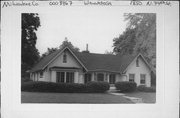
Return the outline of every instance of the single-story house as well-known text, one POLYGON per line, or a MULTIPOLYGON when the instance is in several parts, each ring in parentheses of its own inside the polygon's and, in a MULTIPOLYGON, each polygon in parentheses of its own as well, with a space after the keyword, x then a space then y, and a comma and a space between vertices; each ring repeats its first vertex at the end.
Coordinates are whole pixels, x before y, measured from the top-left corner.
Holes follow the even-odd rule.
POLYGON ((108 82, 112 85, 119 81, 133 81, 137 83, 137 85, 145 85, 148 87, 152 86, 151 85, 151 73, 155 71, 152 68, 145 59, 142 54, 134 55, 136 56, 128 55, 119 55, 101 54, 91 53, 87 50, 83 52, 77 52, 73 50, 70 47, 66 46, 65 47, 54 52, 48 55, 39 61, 32 69, 30 74, 30 78, 34 81, 60 82, 67 83, 86 83, 90 81, 104 81, 108 82))

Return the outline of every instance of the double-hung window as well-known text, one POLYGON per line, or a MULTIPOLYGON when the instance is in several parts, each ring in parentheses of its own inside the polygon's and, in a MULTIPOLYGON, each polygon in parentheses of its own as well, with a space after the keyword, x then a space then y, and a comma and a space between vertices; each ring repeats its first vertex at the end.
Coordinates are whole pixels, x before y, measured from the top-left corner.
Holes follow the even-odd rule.
POLYGON ((129 74, 129 80, 130 82, 134 82, 135 78, 135 74, 129 74))
POLYGON ((56 82, 59 83, 74 83, 74 72, 56 72, 56 82))
POLYGON ((136 61, 136 67, 139 67, 139 58, 137 58, 136 61))
POLYGON ((65 52, 63 55, 63 63, 67 63, 67 54, 65 52))
POLYGON ((43 78, 43 71, 40 71, 40 78, 43 78))
POLYGON ((140 74, 140 84, 146 84, 146 74, 140 74))
POLYGON ((74 83, 74 72, 66 72, 66 83, 74 83))
POLYGON ((57 77, 56 81, 59 83, 64 83, 65 81, 65 72, 57 72, 56 75, 56 79, 57 77))

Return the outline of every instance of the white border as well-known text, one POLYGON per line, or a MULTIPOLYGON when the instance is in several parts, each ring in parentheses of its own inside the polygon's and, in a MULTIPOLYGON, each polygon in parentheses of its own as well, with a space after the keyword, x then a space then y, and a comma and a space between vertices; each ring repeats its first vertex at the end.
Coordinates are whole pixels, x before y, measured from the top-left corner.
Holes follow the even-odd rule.
POLYGON ((55 118, 64 117, 107 117, 111 117, 146 118, 160 118, 158 117, 167 118, 178 118, 179 92, 178 93, 179 80, 178 72, 179 65, 178 56, 179 37, 179 32, 178 25, 179 27, 178 6, 179 6, 177 2, 171 2, 173 3, 171 7, 167 6, 157 7, 141 7, 123 6, 99 7, 95 6, 91 7, 81 7, 77 6, 71 7, 51 7, 47 6, 45 7, 42 5, 38 7, 10 7, 1 9, 1 29, 1 33, 2 39, 1 43, 2 48, 1 52, 2 62, 2 80, 1 78, 2 89, 1 93, 2 115, 3 118, 47 118, 51 117, 55 118), (21 104, 20 83, 20 76, 21 68, 20 70, 21 60, 21 13, 33 13, 44 13, 48 12, 51 13, 58 12, 58 10, 66 10, 85 9, 85 8, 89 9, 93 8, 106 9, 117 9, 117 12, 132 13, 142 12, 147 13, 157 13, 157 67, 156 71, 157 77, 157 94, 156 104, 91 104, 21 104))

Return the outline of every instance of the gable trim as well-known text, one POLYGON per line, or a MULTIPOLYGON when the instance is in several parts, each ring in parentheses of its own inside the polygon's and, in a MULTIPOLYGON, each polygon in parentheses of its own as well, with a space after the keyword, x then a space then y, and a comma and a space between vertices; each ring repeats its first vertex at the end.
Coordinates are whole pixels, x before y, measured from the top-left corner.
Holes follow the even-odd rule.
POLYGON ((139 56, 141 56, 151 71, 153 71, 155 75, 155 72, 155 71, 153 67, 151 67, 142 54, 139 54, 139 56))
POLYGON ((61 50, 58 54, 45 65, 42 69, 43 70, 51 63, 59 56, 60 56, 61 53, 64 52, 65 49, 68 49, 70 52, 80 64, 81 66, 85 68, 86 72, 87 70, 87 69, 83 64, 76 56, 72 51, 70 51, 72 50, 67 47, 65 47, 65 48, 61 50))

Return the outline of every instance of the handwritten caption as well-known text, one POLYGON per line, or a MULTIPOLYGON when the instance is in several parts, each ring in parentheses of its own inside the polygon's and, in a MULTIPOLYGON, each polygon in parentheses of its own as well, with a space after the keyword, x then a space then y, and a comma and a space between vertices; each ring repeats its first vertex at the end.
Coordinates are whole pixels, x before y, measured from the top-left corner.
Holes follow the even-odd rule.
POLYGON ((6 7, 19 6, 37 6, 40 4, 34 1, 29 2, 23 1, 10 1, 8 2, 3 2, 2 4, 2 8, 6 7))
POLYGON ((71 6, 73 2, 71 1, 53 1, 49 2, 49 5, 52 6, 58 6, 56 5, 63 6, 71 6))
POLYGON ((171 2, 169 1, 142 1, 144 2, 140 1, 132 1, 131 0, 130 5, 135 6, 162 6, 163 5, 167 6, 171 6, 171 2))
MULTIPOLYGON (((36 7, 40 5, 57 6, 72 6, 72 5, 76 6, 77 4, 81 6, 110 6, 117 5, 115 6, 119 5, 117 6, 124 6, 124 4, 122 5, 121 2, 113 1, 104 1, 96 0, 98 1, 92 0, 77 1, 65 0, 61 0, 57 1, 48 1, 44 3, 46 4, 41 4, 40 0, 39 2, 35 1, 8 1, 2 2, 2 8, 7 7, 19 7, 17 6, 21 7, 23 6, 36 7), (79 3, 81 4, 78 4, 79 3)), ((131 2, 127 2, 127 4, 125 6, 154 6, 171 6, 171 2, 169 1, 129 1, 131 2)))

